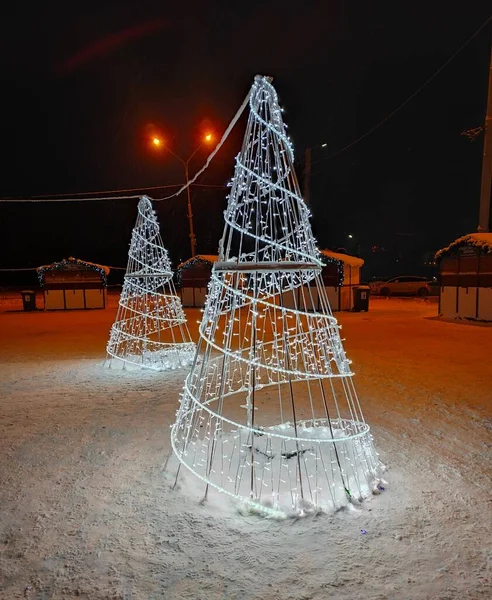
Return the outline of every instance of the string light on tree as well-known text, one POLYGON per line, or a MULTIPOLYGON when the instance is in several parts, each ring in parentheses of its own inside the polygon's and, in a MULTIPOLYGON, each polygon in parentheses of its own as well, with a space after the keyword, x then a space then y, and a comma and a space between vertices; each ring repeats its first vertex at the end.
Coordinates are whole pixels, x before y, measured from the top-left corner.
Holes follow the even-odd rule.
POLYGON ((336 508, 352 500, 365 498, 377 488, 383 468, 377 456, 354 386, 351 364, 345 355, 338 324, 331 311, 321 276, 322 263, 309 222, 310 212, 301 197, 294 167, 293 147, 285 131, 276 92, 268 77, 257 76, 249 96, 250 113, 242 148, 238 156, 225 216, 225 227, 219 250, 219 258, 213 267, 196 350, 203 360, 194 363, 185 385, 171 437, 173 449, 180 462, 204 483, 204 498, 212 487, 245 503, 251 509, 276 516, 292 511, 300 515, 310 510, 336 508), (313 312, 314 305, 322 308, 313 312))
POLYGON ((107 347, 108 360, 110 365, 113 359, 118 359, 124 366, 131 365, 157 370, 172 369, 191 365, 195 352, 195 345, 191 340, 184 312, 172 280, 172 271, 168 254, 163 245, 156 216, 149 198, 143 196, 138 203, 138 213, 130 244, 128 264, 115 322, 112 327, 107 347))

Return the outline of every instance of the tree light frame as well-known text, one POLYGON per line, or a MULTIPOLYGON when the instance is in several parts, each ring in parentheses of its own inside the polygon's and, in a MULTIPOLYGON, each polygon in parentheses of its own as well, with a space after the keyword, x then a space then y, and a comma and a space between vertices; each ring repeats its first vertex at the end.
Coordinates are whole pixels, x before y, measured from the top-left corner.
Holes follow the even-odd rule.
POLYGON ((353 383, 353 373, 339 334, 341 328, 331 311, 321 274, 323 263, 309 224, 310 212, 302 198, 294 169, 293 148, 285 129, 275 89, 268 77, 256 76, 249 96, 250 113, 241 151, 238 156, 224 217, 225 225, 217 262, 213 267, 201 323, 195 360, 187 377, 171 435, 172 448, 179 461, 177 482, 181 464, 204 483, 204 500, 211 486, 255 511, 271 516, 338 508, 348 502, 363 499, 376 490, 383 471, 353 383))

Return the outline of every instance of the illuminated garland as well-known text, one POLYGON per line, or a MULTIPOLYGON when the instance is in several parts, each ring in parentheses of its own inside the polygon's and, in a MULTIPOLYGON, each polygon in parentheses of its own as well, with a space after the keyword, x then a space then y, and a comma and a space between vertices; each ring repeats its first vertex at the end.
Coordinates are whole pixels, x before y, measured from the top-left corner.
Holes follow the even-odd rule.
POLYGON ((338 288, 342 286, 344 282, 344 267, 343 262, 339 260, 328 256, 323 254, 321 259, 324 265, 329 266, 333 265, 337 267, 338 283, 337 282, 338 288))
POLYGON ((101 276, 102 283, 105 288, 107 285, 107 275, 110 269, 106 267, 71 257, 68 258, 61 261, 50 265, 41 266, 37 268, 38 279, 41 287, 45 286, 44 285, 45 272, 67 270, 70 266, 75 265, 79 266, 82 268, 98 272, 101 276))
POLYGON ((331 312, 321 274, 324 262, 311 231, 308 209, 301 196, 293 165, 293 148, 286 134, 276 93, 268 78, 256 76, 250 95, 250 115, 241 151, 238 156, 225 216, 225 226, 217 262, 213 266, 201 326, 196 358, 186 382, 170 439, 178 461, 203 482, 205 498, 211 487, 247 504, 250 509, 269 515, 282 515, 291 510, 300 515, 312 509, 340 507, 351 499, 367 497, 377 485, 382 470, 353 385, 351 367, 343 348, 338 324, 331 312))
POLYGON ((143 197, 138 203, 138 214, 130 245, 128 264, 115 321, 112 327, 107 347, 108 359, 110 365, 113 358, 122 362, 123 366, 132 365, 156 370, 171 369, 190 365, 194 356, 196 346, 191 340, 181 302, 176 293, 172 279, 172 272, 168 254, 163 245, 156 216, 148 197, 143 197))

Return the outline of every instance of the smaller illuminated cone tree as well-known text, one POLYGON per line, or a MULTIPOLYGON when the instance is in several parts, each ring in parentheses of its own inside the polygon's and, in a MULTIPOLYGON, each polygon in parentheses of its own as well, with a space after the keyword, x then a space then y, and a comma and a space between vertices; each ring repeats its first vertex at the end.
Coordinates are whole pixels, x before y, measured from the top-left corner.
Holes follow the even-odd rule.
POLYGON ((130 245, 128 263, 116 318, 111 330, 107 350, 109 366, 114 358, 122 361, 123 366, 132 365, 157 370, 173 369, 191 364, 195 351, 195 345, 191 340, 181 302, 176 293, 172 278, 170 259, 162 241, 156 216, 149 198, 143 196, 138 203, 138 214, 130 245))
POLYGON ((276 93, 268 77, 256 76, 250 95, 250 114, 241 152, 237 158, 218 261, 214 265, 196 353, 202 353, 202 362, 195 361, 186 382, 170 441, 180 462, 204 483, 204 497, 211 487, 240 500, 256 511, 279 514, 338 507, 369 495, 377 488, 382 469, 353 384, 353 373, 342 344, 336 318, 332 315, 321 273, 323 265, 309 224, 309 212, 301 196, 293 165, 293 149, 286 133, 276 93))

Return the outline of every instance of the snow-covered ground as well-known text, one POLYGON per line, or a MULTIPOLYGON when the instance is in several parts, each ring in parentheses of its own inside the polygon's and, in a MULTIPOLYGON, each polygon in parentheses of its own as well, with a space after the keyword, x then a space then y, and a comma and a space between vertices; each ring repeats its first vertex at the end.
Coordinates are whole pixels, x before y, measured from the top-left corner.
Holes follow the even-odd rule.
MULTIPOLYGON (((159 373, 103 368, 105 346, 116 308, 114 297, 106 311, 21 313, 19 299, 11 303, 4 298, 0 311, 0 598, 116 600, 185 599, 237 600, 412 599, 469 599, 492 598, 492 327, 439 321, 435 301, 372 299, 369 313, 338 313, 347 352, 353 363, 360 400, 382 459, 388 468, 385 491, 358 507, 296 520, 267 520, 255 515, 239 515, 227 498, 212 495, 208 504, 197 503, 204 491, 190 476, 173 490, 173 459, 163 471, 170 447, 169 435, 186 371, 159 373)), ((200 312, 192 309, 187 312, 195 340, 200 312)))

